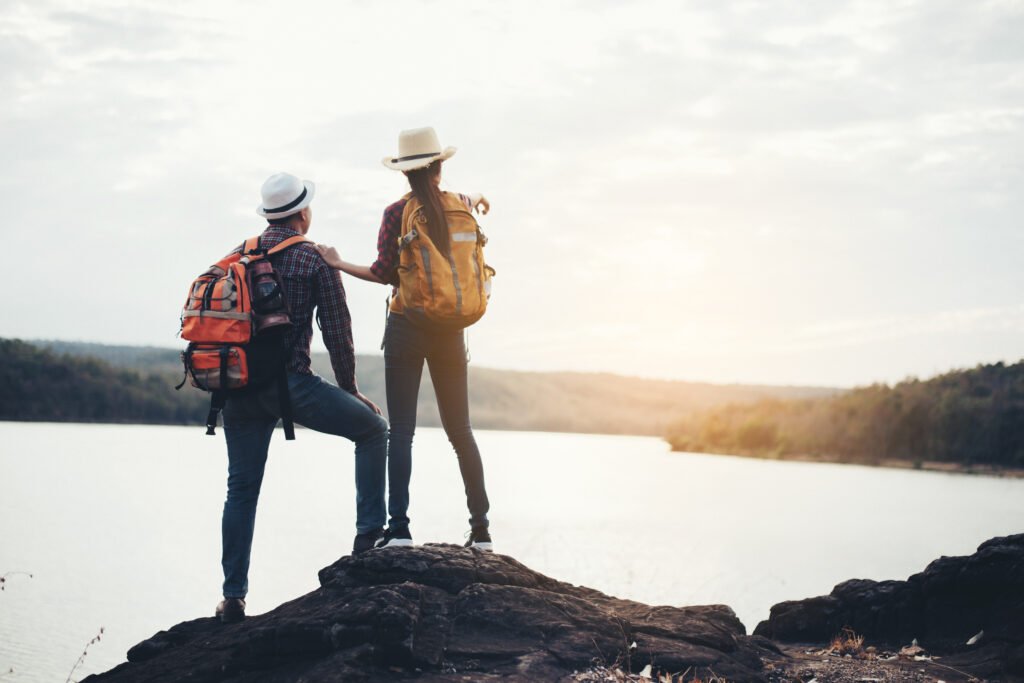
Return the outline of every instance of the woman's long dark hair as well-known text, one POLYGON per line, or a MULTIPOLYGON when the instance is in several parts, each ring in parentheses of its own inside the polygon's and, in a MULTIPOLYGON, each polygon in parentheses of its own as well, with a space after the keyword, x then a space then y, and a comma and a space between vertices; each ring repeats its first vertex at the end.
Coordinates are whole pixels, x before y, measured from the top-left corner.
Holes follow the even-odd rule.
POLYGON ((441 161, 435 161, 427 167, 404 172, 407 178, 413 194, 421 203, 427 222, 427 233, 432 242, 445 257, 450 256, 450 237, 443 202, 437 181, 441 171, 441 161))

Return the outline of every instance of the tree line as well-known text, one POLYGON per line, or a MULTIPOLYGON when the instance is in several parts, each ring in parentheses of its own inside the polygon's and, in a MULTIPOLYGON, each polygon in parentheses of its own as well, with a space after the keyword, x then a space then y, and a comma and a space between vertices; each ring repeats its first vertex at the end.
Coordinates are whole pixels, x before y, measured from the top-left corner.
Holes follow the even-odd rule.
POLYGON ((15 339, 0 339, 0 420, 146 423, 155 424, 199 424, 204 420, 209 403, 208 396, 195 391, 175 391, 174 387, 182 376, 166 372, 145 373, 137 370, 119 368, 99 359, 61 354, 15 339))
POLYGON ((748 404, 729 404, 683 417, 668 429, 667 438, 674 450, 741 454, 768 457, 807 456, 869 464, 891 459, 918 464, 926 461, 1024 468, 1024 361, 1009 365, 998 363, 950 372, 925 381, 909 379, 895 385, 875 384, 828 397, 793 400, 768 399, 748 404))
MULTIPOLYGON (((26 342, 0 339, 4 352, 0 358, 0 419, 27 420, 204 424, 209 396, 187 384, 177 393, 173 388, 183 377, 179 351, 173 348, 124 346, 50 340, 26 342)), ((469 365, 472 420, 478 428, 493 429, 660 435, 678 415, 727 403, 749 402, 766 397, 800 398, 835 394, 831 388, 723 385, 631 378, 602 373, 528 372, 493 369, 469 365)), ((358 355, 357 374, 360 390, 386 409, 385 370, 382 356, 358 355)), ((418 411, 420 426, 441 426, 432 385, 425 377, 421 388, 418 411)), ((312 369, 326 379, 334 376, 327 353, 312 353, 312 369)))
MULTIPOLYGON (((892 386, 878 384, 843 392, 827 390, 793 390, 789 395, 776 388, 721 387, 647 381, 599 375, 544 373, 516 373, 476 368, 473 399, 478 426, 491 428, 644 433, 656 422, 656 415, 674 410, 683 415, 670 424, 665 435, 675 450, 742 454, 769 457, 806 456, 872 464, 883 460, 926 461, 1024 467, 1024 361, 1011 365, 995 364, 947 373, 925 381, 910 379, 892 386), (617 418, 590 404, 592 396, 609 403, 609 395, 621 397, 604 411, 625 413, 617 418), (531 412, 525 394, 541 405, 531 412), (644 415, 631 417, 630 408, 644 415)), ((172 350, 136 350, 146 357, 132 368, 121 358, 101 359, 12 339, 0 339, 0 420, 107 422, 202 425, 208 406, 208 395, 186 386, 179 392, 173 388, 183 377, 172 350)), ((360 383, 383 401, 383 370, 378 359, 361 359, 360 383)), ((433 397, 426 388, 420 401, 428 405, 433 397)), ((320 371, 330 373, 326 358, 319 359, 320 371)), ((133 348, 109 347, 123 355, 133 348)))

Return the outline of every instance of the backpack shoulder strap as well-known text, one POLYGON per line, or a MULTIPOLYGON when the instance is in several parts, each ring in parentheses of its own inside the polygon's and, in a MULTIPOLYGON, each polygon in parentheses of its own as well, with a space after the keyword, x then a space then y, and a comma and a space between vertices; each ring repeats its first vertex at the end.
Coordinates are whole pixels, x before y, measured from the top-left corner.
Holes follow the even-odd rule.
POLYGON ((302 243, 312 243, 312 241, 302 235, 297 235, 284 240, 267 251, 267 256, 279 253, 289 248, 302 243))
POLYGON ((259 249, 260 240, 260 236, 255 236, 244 241, 242 248, 242 256, 251 255, 259 249))
POLYGON ((261 236, 252 237, 244 241, 239 252, 234 253, 225 260, 229 263, 237 260, 241 257, 248 257, 248 262, 252 262, 263 258, 267 256, 279 253, 291 247, 301 243, 313 241, 301 235, 296 235, 286 239, 264 252, 260 251, 261 236))
POLYGON ((401 225, 400 234, 404 236, 414 230, 414 223, 413 219, 416 213, 422 209, 422 205, 418 199, 410 192, 405 198, 406 202, 403 208, 401 219, 401 225))
POLYGON ((467 205, 461 194, 447 191, 443 191, 441 194, 442 198, 449 206, 456 205, 463 209, 467 209, 467 205))
POLYGON ((467 214, 473 218, 472 210, 468 205, 463 195, 457 193, 445 192, 442 195, 444 207, 446 213, 463 213, 467 214))

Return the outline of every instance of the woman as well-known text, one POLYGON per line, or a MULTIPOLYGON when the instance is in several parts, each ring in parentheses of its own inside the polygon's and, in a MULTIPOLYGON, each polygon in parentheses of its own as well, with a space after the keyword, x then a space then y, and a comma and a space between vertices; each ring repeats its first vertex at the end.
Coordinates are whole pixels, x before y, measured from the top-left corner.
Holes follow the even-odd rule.
MULTIPOLYGON (((370 267, 345 262, 333 247, 317 247, 329 266, 361 279, 395 287, 384 338, 386 388, 390 427, 388 466, 389 486, 389 527, 376 542, 376 547, 412 545, 408 513, 412 442, 415 429, 417 401, 424 360, 428 364, 443 427, 457 454, 467 497, 471 529, 465 546, 487 551, 493 550, 487 515, 489 508, 480 455, 471 427, 468 410, 467 357, 462 329, 436 329, 414 317, 415 309, 406 310, 399 271, 403 219, 416 221, 416 228, 426 234, 435 257, 451 261, 451 237, 446 209, 489 211, 489 202, 481 195, 455 195, 439 190, 442 163, 456 153, 452 146, 443 150, 432 127, 405 131, 399 135, 399 156, 382 159, 385 167, 405 173, 412 191, 385 209, 377 244, 378 258, 370 267)), ((404 270, 414 267, 406 263, 404 270)))

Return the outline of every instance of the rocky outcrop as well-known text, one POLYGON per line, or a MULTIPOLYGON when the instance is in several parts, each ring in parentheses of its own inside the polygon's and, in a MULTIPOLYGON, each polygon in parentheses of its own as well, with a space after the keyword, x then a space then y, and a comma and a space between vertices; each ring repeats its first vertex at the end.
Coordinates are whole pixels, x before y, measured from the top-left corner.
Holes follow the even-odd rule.
POLYGON ((699 679, 716 675, 734 681, 761 681, 760 639, 749 637, 731 609, 725 606, 654 607, 566 584, 532 571, 512 558, 445 545, 426 545, 413 548, 391 548, 343 558, 320 572, 320 588, 272 611, 233 625, 222 625, 211 617, 185 622, 138 644, 128 652, 128 662, 106 673, 85 680, 96 682, 146 681, 245 682, 400 680, 411 678, 428 681, 483 680, 538 681, 569 680, 574 672, 599 664, 638 670, 651 663, 656 671, 691 671, 699 679))
POLYGON ((990 659, 1007 673, 1024 675, 1024 534, 992 539, 982 544, 974 554, 966 557, 943 557, 934 561, 922 572, 902 581, 849 580, 836 586, 829 595, 782 603, 772 606, 769 619, 758 624, 754 634, 782 642, 827 643, 844 627, 850 627, 870 642, 895 645, 907 644, 916 638, 928 651, 955 655, 968 653, 990 659), (966 643, 980 633, 984 634, 971 645, 966 643))

